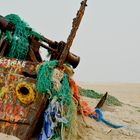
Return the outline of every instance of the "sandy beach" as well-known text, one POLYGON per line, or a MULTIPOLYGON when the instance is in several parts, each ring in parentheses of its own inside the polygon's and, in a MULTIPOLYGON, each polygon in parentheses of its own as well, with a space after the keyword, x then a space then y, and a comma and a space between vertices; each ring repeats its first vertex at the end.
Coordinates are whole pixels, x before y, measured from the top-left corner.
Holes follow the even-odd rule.
MULTIPOLYGON (((78 116, 78 122, 77 120, 78 126, 78 137, 74 137, 70 140, 140 140, 140 84, 90 84, 80 83, 79 85, 84 88, 91 89, 92 89, 98 92, 103 93, 108 92, 110 96, 111 95, 114 96, 118 99, 123 103, 122 106, 112 106, 104 105, 103 109, 103 114, 105 119, 108 120, 113 123, 118 124, 125 126, 124 128, 115 129, 110 127, 106 125, 101 122, 97 122, 97 121, 88 117, 84 117, 85 121, 84 122, 82 116, 78 116)), ((80 97, 83 99, 87 101, 92 108, 94 108, 98 101, 98 100, 93 99, 86 97, 80 97)), ((0 134, 0 140, 17 140, 17 138, 4 135, 5 134, 0 134)))
MULTIPOLYGON (((118 99, 123 103, 122 106, 110 106, 104 105, 103 110, 103 112, 104 118, 115 124, 121 124, 125 126, 124 128, 115 129, 107 126, 102 123, 96 121, 86 117, 86 121, 89 127, 85 127, 85 128, 84 132, 86 131, 86 133, 81 132, 83 133, 83 138, 82 136, 81 140, 139 140, 140 138, 140 90, 140 84, 85 84, 81 83, 80 86, 88 89, 92 89, 100 93, 104 93, 108 91, 109 95, 115 96, 118 99)), ((97 100, 84 97, 85 100, 89 103, 91 107, 95 106, 97 104, 97 100)))
POLYGON ((129 104, 135 106, 140 107, 140 85, 138 82, 137 84, 133 83, 116 83, 100 84, 93 84, 79 83, 80 86, 87 89, 92 89, 100 93, 103 93, 108 92, 110 96, 111 95, 114 96, 121 101, 126 104, 129 104))

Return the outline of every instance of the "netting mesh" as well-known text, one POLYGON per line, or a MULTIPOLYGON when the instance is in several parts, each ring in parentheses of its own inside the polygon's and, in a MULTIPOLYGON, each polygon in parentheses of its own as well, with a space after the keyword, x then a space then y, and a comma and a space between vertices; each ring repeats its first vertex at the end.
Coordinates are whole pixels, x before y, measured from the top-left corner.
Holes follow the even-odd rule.
POLYGON ((59 61, 47 61, 47 62, 39 66, 37 70, 37 86, 36 86, 38 91, 41 93, 45 94, 47 93, 51 93, 52 89, 53 89, 53 85, 52 76, 54 68, 57 66, 58 62, 59 61))
POLYGON ((74 101, 75 100, 71 100, 70 113, 70 115, 68 127, 64 127, 66 128, 62 131, 64 132, 63 135, 64 139, 68 140, 72 140, 72 139, 77 137, 78 128, 77 119, 77 106, 74 101))
POLYGON ((11 43, 9 47, 9 54, 8 52, 7 57, 20 59, 21 60, 25 60, 27 56, 29 49, 28 45, 29 47, 28 37, 33 35, 39 39, 41 39, 41 35, 33 31, 32 28, 30 28, 28 24, 22 20, 21 19, 18 15, 14 14, 10 14, 4 17, 4 18, 8 21, 14 25, 14 30, 13 34, 11 31, 6 31, 5 38, 3 39, 6 39, 11 43))
POLYGON ((58 62, 58 61, 54 60, 56 61, 47 61, 45 64, 40 66, 37 71, 37 90, 42 93, 45 94, 51 94, 51 98, 54 98, 52 97, 57 96, 58 101, 61 102, 62 105, 65 105, 65 109, 67 110, 65 115, 68 120, 70 120, 71 112, 70 113, 71 97, 71 92, 69 84, 67 75, 65 73, 64 75, 61 83, 61 87, 59 91, 56 91, 53 87, 53 82, 52 77, 54 70, 55 67, 56 69, 58 62))
POLYGON ((11 41, 11 47, 9 52, 8 57, 13 58, 22 59, 22 60, 26 58, 28 51, 28 44, 29 46, 28 39, 29 32, 28 28, 25 28, 29 26, 28 25, 20 19, 20 17, 14 14, 9 14, 11 15, 8 15, 4 18, 15 25, 15 29, 12 39, 10 39, 11 41))

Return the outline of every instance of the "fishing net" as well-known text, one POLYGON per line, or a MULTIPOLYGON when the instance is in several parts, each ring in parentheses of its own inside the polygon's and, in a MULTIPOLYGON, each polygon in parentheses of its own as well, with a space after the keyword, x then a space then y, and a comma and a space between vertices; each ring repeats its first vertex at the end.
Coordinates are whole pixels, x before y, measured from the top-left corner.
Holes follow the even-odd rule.
POLYGON ((37 86, 36 84, 37 89, 39 92, 44 94, 49 93, 47 94, 51 93, 53 85, 52 77, 54 68, 57 66, 58 62, 59 61, 48 61, 38 67, 37 72, 37 86))
MULTIPOLYGON (((44 94, 50 94, 50 100, 53 100, 55 96, 56 97, 59 104, 60 104, 61 108, 61 115, 65 117, 68 122, 63 124, 62 122, 59 128, 61 128, 61 137, 67 137, 67 139, 71 139, 71 138, 75 133, 76 135, 77 124, 76 126, 77 118, 77 106, 74 101, 73 98, 73 94, 70 87, 67 74, 63 72, 63 77, 61 78, 62 75, 56 71, 58 63, 58 61, 54 60, 56 61, 48 61, 38 67, 37 72, 37 84, 36 86, 38 91, 44 94), (55 85, 54 85, 56 81, 54 80, 59 79, 60 85, 61 83, 60 90, 59 88, 55 88, 55 85), (66 131, 63 130, 67 129, 66 130, 66 131)), ((54 134, 53 138, 57 138, 59 136, 56 134, 54 134)), ((62 70, 57 70, 60 71, 62 70)))
POLYGON ((63 134, 65 139, 69 140, 73 140, 72 139, 77 137, 78 130, 77 117, 77 106, 74 101, 75 100, 71 100, 70 113, 71 115, 69 116, 71 116, 69 120, 69 124, 67 128, 66 126, 63 132, 65 132, 63 134))
POLYGON ((28 24, 22 20, 21 19, 18 15, 14 14, 11 14, 4 17, 7 21, 8 21, 14 25, 14 32, 8 31, 7 29, 4 39, 7 39, 8 40, 10 44, 9 47, 9 51, 7 55, 7 57, 20 59, 21 60, 25 60, 27 56, 29 49, 29 44, 28 37, 33 35, 39 39, 41 39, 41 38, 40 34, 37 33, 32 30, 32 28, 30 28, 28 24))
POLYGON ((58 61, 54 60, 56 61, 48 61, 46 62, 38 68, 37 73, 37 86, 36 86, 38 91, 41 93, 46 94, 50 94, 52 99, 55 96, 57 96, 58 101, 62 103, 64 106, 64 104, 66 105, 67 113, 67 119, 68 119, 70 115, 69 108, 69 107, 71 103, 71 91, 70 89, 67 74, 66 76, 65 72, 61 82, 61 87, 59 91, 58 92, 55 88, 54 90, 54 81, 52 75, 53 77, 54 70, 57 66, 58 65, 58 61))

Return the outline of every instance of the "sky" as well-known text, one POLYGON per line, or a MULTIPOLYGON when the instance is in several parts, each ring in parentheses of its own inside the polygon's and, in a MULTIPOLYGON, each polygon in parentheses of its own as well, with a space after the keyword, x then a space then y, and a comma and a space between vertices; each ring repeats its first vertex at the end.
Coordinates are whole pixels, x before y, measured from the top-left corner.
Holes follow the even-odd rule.
MULTIPOLYGON (((140 18, 140 0, 88 0, 88 5, 76 36, 70 51, 80 56, 81 58, 80 63, 75 70, 74 79, 77 81, 93 83, 108 83, 112 82, 131 83, 140 83, 140 18)), ((15 0, 10 1, 6 0, 0 0, 0 15, 6 16, 5 15, 13 13, 17 14, 29 24, 34 30, 50 39, 58 42, 62 40, 66 41, 71 29, 72 21, 76 14, 78 9, 79 9, 81 0, 21 0, 23 1, 15 0)), ((45 56, 46 52, 42 55, 45 56)))

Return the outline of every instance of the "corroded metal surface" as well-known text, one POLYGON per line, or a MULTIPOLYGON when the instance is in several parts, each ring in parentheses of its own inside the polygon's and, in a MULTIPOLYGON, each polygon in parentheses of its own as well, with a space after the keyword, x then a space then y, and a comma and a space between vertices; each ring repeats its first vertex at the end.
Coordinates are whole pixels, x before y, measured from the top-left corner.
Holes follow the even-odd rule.
POLYGON ((87 0, 83 0, 81 3, 80 9, 78 11, 75 18, 73 19, 72 28, 69 36, 68 36, 66 44, 62 53, 59 60, 59 65, 62 65, 66 59, 69 52, 69 50, 72 45, 73 41, 75 37, 80 24, 85 11, 85 7, 87 6, 86 2, 87 4, 87 0))
MULTIPOLYGON (((26 60, 34 62, 42 62, 42 60, 41 56, 39 52, 40 47, 42 47, 46 49, 50 52, 51 56, 51 60, 52 59, 58 60, 63 59, 63 62, 67 62, 75 68, 78 66, 80 59, 80 57, 70 52, 69 53, 69 48, 68 50, 66 49, 67 47, 65 42, 61 41, 60 42, 54 41, 51 40, 41 35, 40 36, 41 39, 40 40, 34 36, 33 35, 28 37, 29 44, 28 49, 29 47, 29 51, 26 60), (62 55, 64 55, 66 56, 62 58, 62 55), (63 42, 63 44, 61 43, 63 42)), ((6 56, 9 51, 8 49, 8 45, 11 45, 9 41, 8 40, 4 40, 4 37, 5 33, 7 30, 11 32, 12 33, 15 29, 13 28, 15 28, 13 24, 5 20, 3 16, 0 16, 0 31, 2 32, 2 36, 0 38, 0 56, 6 56)), ((76 23, 72 31, 71 30, 71 35, 75 34, 73 32, 77 30, 77 22, 74 23, 76 23)), ((69 37, 67 45, 71 43, 72 45, 72 41, 75 35, 71 37, 69 37)), ((80 14, 80 18, 82 17, 81 14, 83 12, 79 12, 80 14)), ((79 13, 78 15, 78 21, 79 19, 79 13)))
POLYGON ((34 78, 25 77, 22 73, 24 71, 28 69, 28 73, 35 73, 37 63, 28 62, 24 61, 21 61, 13 59, 0 58, 0 132, 16 136, 22 140, 26 140, 30 139, 31 136, 41 113, 42 113, 44 109, 46 104, 47 99, 48 98, 37 92, 35 87, 36 81, 34 78), (29 100, 33 95, 33 100, 29 100), (31 94, 31 92, 33 93, 35 94, 31 94))

